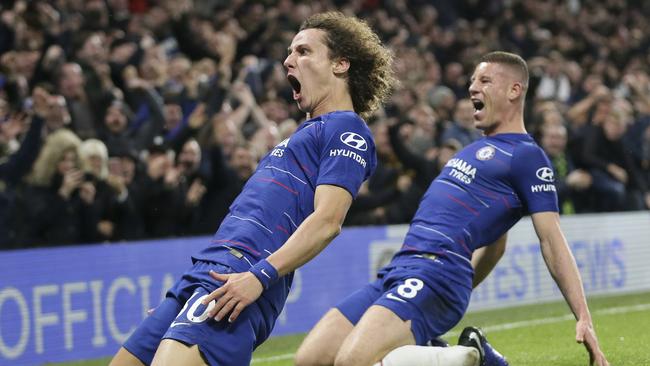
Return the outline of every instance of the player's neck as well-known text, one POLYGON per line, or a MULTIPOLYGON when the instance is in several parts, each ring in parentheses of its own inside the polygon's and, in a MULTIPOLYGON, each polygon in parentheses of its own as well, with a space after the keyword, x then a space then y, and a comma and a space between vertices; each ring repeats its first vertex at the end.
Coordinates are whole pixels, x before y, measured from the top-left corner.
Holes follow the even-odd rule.
POLYGON ((316 105, 310 114, 312 119, 324 114, 336 111, 349 110, 354 112, 354 108, 351 96, 346 85, 337 85, 331 88, 331 92, 316 105))
POLYGON ((509 113, 505 113, 502 117, 502 122, 498 123, 490 132, 486 131, 485 134, 487 136, 492 136, 498 134, 514 133, 517 134, 527 134, 524 123, 523 118, 523 110, 517 110, 513 110, 509 113))

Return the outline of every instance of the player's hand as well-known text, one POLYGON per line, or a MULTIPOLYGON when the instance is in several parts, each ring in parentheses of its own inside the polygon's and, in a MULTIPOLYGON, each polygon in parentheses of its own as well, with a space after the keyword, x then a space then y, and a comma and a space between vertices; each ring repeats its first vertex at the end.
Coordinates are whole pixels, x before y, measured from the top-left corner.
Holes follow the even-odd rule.
POLYGON ((576 328, 576 341, 585 345, 590 357, 590 365, 603 366, 609 366, 609 364, 600 348, 596 334, 591 323, 586 321, 577 321, 576 328))
POLYGON ((222 286, 207 296, 202 302, 203 306, 208 304, 215 299, 217 304, 208 312, 208 317, 213 317, 217 321, 224 319, 229 313, 228 321, 233 323, 244 308, 259 298, 263 290, 262 283, 250 272, 227 274, 220 274, 210 270, 209 275, 218 281, 225 282, 222 286))

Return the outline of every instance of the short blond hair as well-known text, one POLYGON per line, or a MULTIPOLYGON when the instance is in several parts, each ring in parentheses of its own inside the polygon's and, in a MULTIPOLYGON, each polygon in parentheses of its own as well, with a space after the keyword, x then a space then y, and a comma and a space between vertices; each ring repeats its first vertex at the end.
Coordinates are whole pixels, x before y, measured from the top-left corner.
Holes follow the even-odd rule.
POLYGON ((485 54, 481 57, 478 62, 479 64, 484 62, 487 63, 494 63, 498 64, 505 65, 515 70, 520 74, 523 86, 525 92, 528 88, 529 80, 529 73, 527 64, 525 60, 520 56, 513 53, 506 52, 502 51, 496 51, 485 54))

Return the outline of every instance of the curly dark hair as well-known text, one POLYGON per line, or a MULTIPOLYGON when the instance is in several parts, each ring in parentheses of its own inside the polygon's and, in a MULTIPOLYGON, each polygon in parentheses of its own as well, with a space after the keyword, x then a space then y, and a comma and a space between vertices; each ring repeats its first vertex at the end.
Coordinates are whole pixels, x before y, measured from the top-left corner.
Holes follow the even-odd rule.
POLYGON ((387 99, 396 83, 393 70, 393 52, 383 46, 378 36, 366 22, 355 17, 350 17, 338 12, 326 12, 311 16, 300 26, 300 31, 307 29, 322 29, 326 34, 325 42, 329 49, 331 59, 344 58, 350 62, 350 67, 348 71, 348 85, 355 112, 366 118, 387 99))

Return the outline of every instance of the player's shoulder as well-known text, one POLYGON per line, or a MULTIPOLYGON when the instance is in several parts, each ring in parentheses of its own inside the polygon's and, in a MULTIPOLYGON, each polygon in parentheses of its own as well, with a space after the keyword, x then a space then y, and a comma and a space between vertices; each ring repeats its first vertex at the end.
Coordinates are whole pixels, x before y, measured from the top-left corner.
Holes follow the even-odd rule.
POLYGON ((532 137, 528 136, 528 139, 523 139, 517 144, 515 148, 515 152, 517 155, 528 156, 534 155, 535 156, 546 156, 544 151, 537 143, 532 137))
POLYGON ((365 130, 368 129, 367 125, 363 119, 359 115, 352 111, 332 111, 334 112, 327 113, 321 116, 321 123, 325 126, 332 128, 345 128, 345 127, 365 130))
POLYGON ((517 155, 539 154, 543 154, 543 151, 531 136, 527 134, 523 134, 515 133, 511 134, 501 134, 488 138, 490 143, 510 153, 514 157, 517 155))
POLYGON ((359 135, 369 139, 372 135, 371 132, 365 121, 357 114, 351 111, 336 111, 323 115, 320 122, 323 130, 326 136, 330 136, 336 134, 344 134, 359 135))

